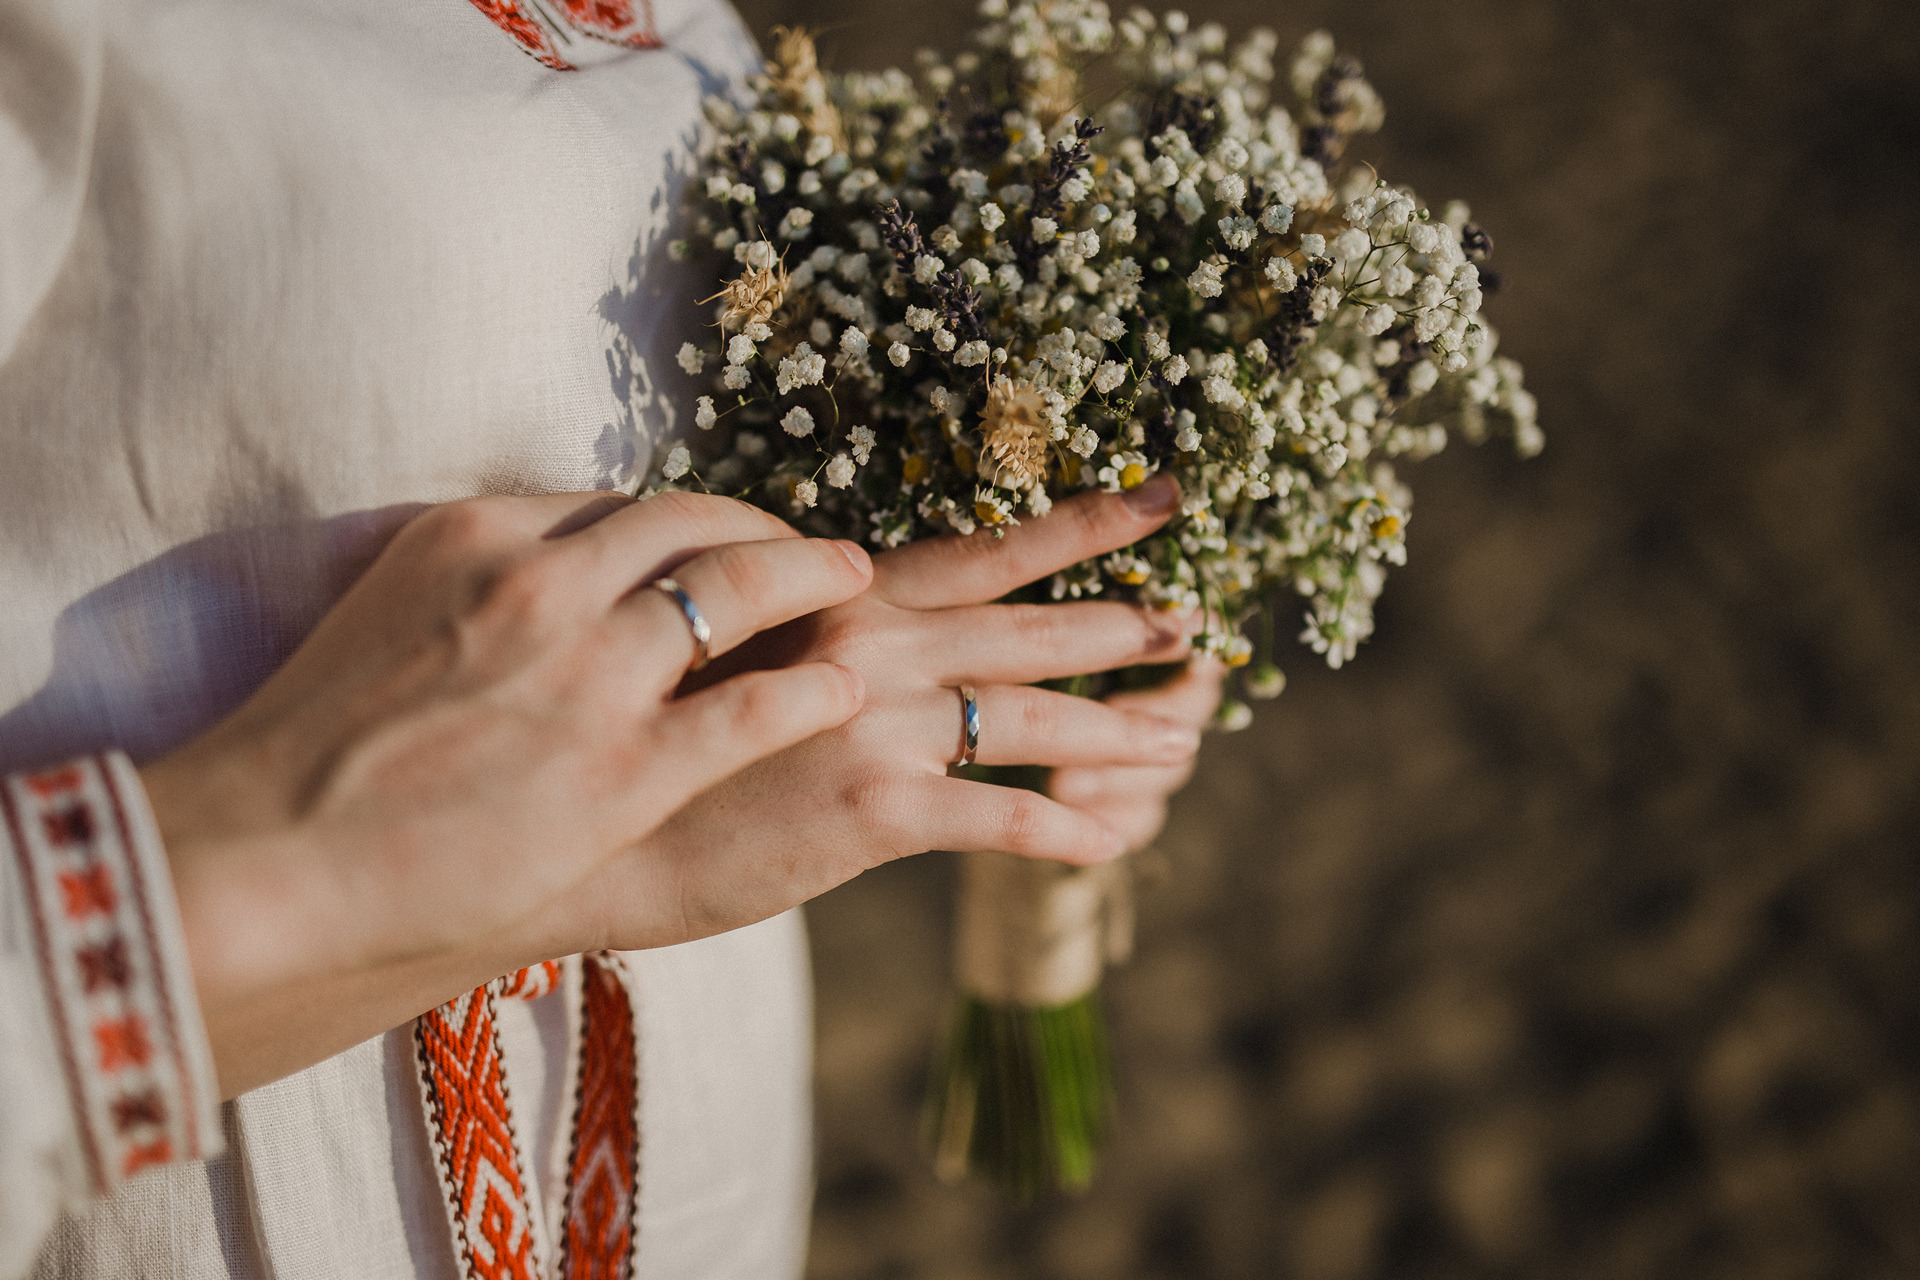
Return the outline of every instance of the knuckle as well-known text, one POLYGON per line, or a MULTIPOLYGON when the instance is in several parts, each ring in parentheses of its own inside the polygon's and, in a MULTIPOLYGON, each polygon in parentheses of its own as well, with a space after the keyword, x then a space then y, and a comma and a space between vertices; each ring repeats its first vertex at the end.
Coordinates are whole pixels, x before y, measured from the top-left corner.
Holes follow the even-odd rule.
POLYGON ((1057 698, 1038 691, 1022 691, 1019 698, 1018 723, 1030 743, 1037 745, 1055 742, 1064 733, 1065 723, 1062 704, 1057 698))
POLYGON ((496 622, 512 625, 538 627, 550 622, 568 607, 571 597, 550 555, 528 554, 513 558, 486 579, 481 588, 476 612, 496 622))
POLYGON ((1044 802, 1034 793, 1009 790, 1009 794, 1001 799, 1001 811, 997 820, 998 836, 1006 852, 1021 854, 1033 853, 1039 849, 1047 824, 1044 802))
POLYGON ((1059 611, 1051 606, 1034 604, 1010 605, 1011 612, 1008 616, 1016 635, 1023 644, 1038 649, 1053 649, 1061 642, 1063 627, 1059 611))
POLYGON ((458 553, 490 548, 505 540, 512 527, 512 499, 498 495, 490 495, 441 504, 421 514, 412 524, 413 534, 437 551, 458 553))
POLYGON ((714 568, 726 588, 745 603, 760 603, 771 593, 776 585, 775 577, 765 558, 750 546, 728 545, 709 553, 714 568))
POLYGON ((648 517, 665 520, 684 532, 690 542, 711 544, 736 541, 746 538, 767 538, 793 535, 790 527, 776 517, 730 497, 665 490, 643 500, 648 517))

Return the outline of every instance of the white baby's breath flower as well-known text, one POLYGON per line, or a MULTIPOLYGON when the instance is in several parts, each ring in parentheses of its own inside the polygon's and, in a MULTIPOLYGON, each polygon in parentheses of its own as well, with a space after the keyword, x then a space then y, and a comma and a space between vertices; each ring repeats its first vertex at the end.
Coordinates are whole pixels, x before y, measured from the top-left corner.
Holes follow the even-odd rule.
POLYGON ((727 390, 736 391, 745 389, 752 381, 752 372, 745 364, 732 364, 727 367, 722 378, 723 385, 727 390))
POLYGON ((877 442, 876 434, 870 426, 860 425, 852 428, 848 434, 848 441, 856 461, 860 465, 865 465, 869 462, 872 450, 877 442))
POLYGON ((922 284, 931 284, 945 267, 943 260, 928 254, 922 254, 915 259, 913 273, 915 280, 922 284))
POLYGON ((809 140, 804 155, 805 163, 810 167, 819 165, 835 152, 832 138, 824 134, 815 134, 809 140))
POLYGON ((909 305, 906 312, 906 322, 909 328, 918 331, 925 331, 933 328, 940 320, 939 313, 929 308, 909 305))
POLYGON ((1300 236, 1300 246, 1302 253, 1311 258, 1321 258, 1326 256, 1327 246, 1325 236, 1318 234, 1310 233, 1300 236))
POLYGON ((776 382, 778 394, 784 395, 799 387, 817 385, 823 381, 825 370, 825 357, 813 351, 810 343, 802 342, 796 346, 794 352, 779 362, 776 382))
POLYGON ((990 202, 982 205, 978 211, 979 223, 983 230, 992 233, 1005 223, 1006 215, 999 204, 990 202))
POLYGON ((802 206, 795 206, 784 215, 776 232, 785 239, 794 240, 804 239, 811 234, 811 227, 814 217, 813 211, 802 206))
POLYGON ((911 349, 905 344, 901 342, 893 342, 888 349, 888 358, 895 367, 904 367, 911 357, 911 349))
POLYGON ((1188 226, 1197 221, 1205 213, 1205 205, 1192 179, 1182 179, 1176 188, 1174 201, 1175 211, 1188 226))
POLYGON ((1391 305, 1381 304, 1370 309, 1366 314, 1361 324, 1361 331, 1369 336, 1377 336, 1386 332, 1394 324, 1397 314, 1391 305))
POLYGON ((662 465, 662 477, 669 481, 677 480, 688 473, 691 468, 691 458, 689 450, 684 446, 675 446, 669 452, 662 465))
POLYGON ((1188 277, 1187 282, 1190 288, 1200 297, 1211 298, 1220 296, 1224 289, 1222 276, 1224 263, 1209 259, 1199 263, 1188 277))
POLYGON ((1276 255, 1270 258, 1264 270, 1267 279, 1283 292, 1291 292, 1298 282, 1298 278, 1290 260, 1283 256, 1276 255))
POLYGON ((1084 425, 1074 429, 1067 443, 1068 450, 1082 457, 1090 457, 1099 446, 1099 437, 1094 431, 1084 425))
POLYGON ((1039 244, 1048 243, 1054 239, 1058 231, 1058 223, 1050 217, 1036 217, 1031 220, 1031 233, 1034 243, 1039 244))
POLYGON ((796 508, 803 509, 815 507, 818 499, 818 486, 812 479, 802 479, 793 483, 791 490, 792 500, 796 508))
POLYGON ((851 483, 856 471, 853 459, 845 452, 835 454, 824 470, 823 477, 829 486, 838 489, 847 488, 851 483))
POLYGON ((811 435, 815 428, 815 421, 810 412, 803 407, 795 406, 786 413, 781 420, 781 425, 784 431, 793 436, 800 437, 811 435))
POLYGON ((1431 254, 1437 250, 1443 238, 1440 232, 1430 223, 1419 222, 1409 228, 1407 239, 1408 244, 1416 253, 1431 254))
POLYGON ((1107 361, 1100 365, 1092 380, 1093 389, 1101 395, 1109 394, 1125 381, 1127 374, 1126 366, 1113 361, 1107 361))
POLYGON ((869 349, 869 337, 859 326, 849 326, 840 334, 839 345, 841 351, 851 358, 858 358, 865 355, 869 349))
POLYGON ((698 375, 703 369, 706 354, 690 342, 684 342, 680 348, 676 358, 683 371, 690 375, 698 375))
POLYGON ((971 367, 984 364, 988 358, 990 349, 986 341, 974 340, 960 346, 955 355, 955 363, 963 367, 971 367))
POLYGON ((1215 184, 1215 198, 1224 203, 1237 206, 1244 200, 1247 194, 1246 179, 1237 173, 1228 173, 1215 184))
POLYGON ((756 351, 753 340, 744 334, 736 334, 730 339, 727 355, 729 365, 745 365, 754 358, 756 351))
POLYGON ((1332 245, 1332 255, 1339 261, 1350 264, 1359 262, 1372 251, 1372 243, 1366 232, 1351 227, 1337 236, 1332 245))
POLYGON ((701 396, 696 400, 695 419, 696 426, 702 430, 709 430, 716 424, 717 418, 714 402, 711 396, 701 396))
POLYGON ((1175 355, 1168 360, 1162 375, 1169 384, 1177 385, 1186 377, 1190 370, 1186 357, 1175 355))
POLYGON ((1267 206, 1261 211, 1260 226, 1271 234, 1283 234, 1290 228, 1294 215, 1294 206, 1284 203, 1275 203, 1267 206))
POLYGON ((1217 225, 1224 241, 1235 250, 1245 250, 1252 245, 1255 234, 1255 224, 1251 218, 1236 215, 1221 219, 1217 225))
POLYGON ((931 335, 932 342, 936 349, 944 353, 953 351, 957 340, 954 334, 943 326, 936 326, 931 335))

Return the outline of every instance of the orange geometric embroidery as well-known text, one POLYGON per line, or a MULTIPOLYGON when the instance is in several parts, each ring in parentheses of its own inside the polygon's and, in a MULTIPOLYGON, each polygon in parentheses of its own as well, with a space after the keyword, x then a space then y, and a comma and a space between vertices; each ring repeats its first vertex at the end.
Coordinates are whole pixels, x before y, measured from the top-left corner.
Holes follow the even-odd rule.
POLYGON ((69 918, 78 919, 93 913, 111 914, 116 910, 117 902, 110 869, 105 866, 96 866, 80 872, 59 872, 56 878, 62 893, 64 911, 69 918))
POLYGON ((104 1019, 94 1025, 93 1032, 100 1054, 100 1070, 116 1071, 128 1066, 144 1066, 152 1056, 153 1046, 143 1017, 136 1013, 119 1019, 104 1019))
POLYGON ((151 1165, 160 1165, 168 1163, 173 1159, 171 1142, 164 1137, 147 1144, 134 1146, 127 1152, 122 1165, 122 1177, 128 1177, 151 1165))
POLYGON ((634 1224, 634 1193, 637 1176, 637 1070, 632 1007, 612 957, 593 955, 583 957, 582 1023, 579 1074, 568 1182, 564 1245, 565 1273, 571 1280, 630 1280, 634 1224))
POLYGON ((448 1198, 464 1274, 482 1280, 539 1280, 534 1260, 532 1211, 519 1163, 505 1089, 502 1060, 491 994, 484 986, 417 1019, 416 1043, 443 1189, 448 1198))
POLYGON ((659 48, 649 0, 620 0, 471 0, 475 7, 539 62, 555 70, 576 70, 577 66, 567 55, 567 48, 579 49, 581 37, 627 48, 659 48))
POLYGON ((61 793, 78 790, 81 786, 81 771, 76 765, 69 765, 26 777, 25 781, 36 797, 46 799, 61 793))

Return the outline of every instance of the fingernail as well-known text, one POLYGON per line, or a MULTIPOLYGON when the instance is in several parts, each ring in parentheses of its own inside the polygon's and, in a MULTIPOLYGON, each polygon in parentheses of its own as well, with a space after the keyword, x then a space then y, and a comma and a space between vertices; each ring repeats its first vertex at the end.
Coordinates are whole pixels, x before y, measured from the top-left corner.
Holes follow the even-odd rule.
POLYGON ((835 540, 836 544, 855 569, 863 575, 871 571, 871 561, 867 552, 856 543, 846 540, 835 540))
POLYGON ((1150 518, 1167 515, 1174 509, 1179 497, 1179 485, 1171 475, 1160 474, 1152 477, 1134 489, 1124 494, 1122 500, 1131 512, 1139 517, 1150 518))

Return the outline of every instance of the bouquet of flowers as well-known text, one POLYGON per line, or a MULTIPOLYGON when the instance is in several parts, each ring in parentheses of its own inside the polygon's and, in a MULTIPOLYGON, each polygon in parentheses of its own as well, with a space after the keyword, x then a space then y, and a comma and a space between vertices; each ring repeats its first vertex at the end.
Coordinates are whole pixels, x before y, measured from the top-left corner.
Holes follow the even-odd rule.
MULTIPOLYGON (((681 349, 682 367, 713 382, 695 409, 701 434, 663 458, 664 483, 744 496, 817 535, 866 538, 882 548, 941 534, 989 537, 1080 489, 1127 490, 1166 470, 1182 484, 1180 514, 1149 540, 1057 575, 1039 591, 1055 600, 1107 594, 1161 607, 1204 610, 1210 622, 1195 644, 1237 668, 1247 697, 1280 692, 1272 635, 1291 595, 1304 602, 1301 641, 1338 668, 1370 633, 1386 565, 1403 563, 1410 497, 1394 463, 1433 454, 1452 436, 1507 435, 1523 455, 1540 449, 1534 402, 1479 310, 1499 280, 1485 265, 1492 243, 1458 203, 1435 215, 1410 192, 1345 159, 1351 141, 1382 124, 1382 104, 1356 62, 1318 32, 1276 73, 1276 36, 1261 30, 1232 46, 1222 28, 1136 9, 1117 21, 1099 0, 985 0, 974 48, 874 74, 823 75, 806 32, 777 29, 774 55, 740 100, 715 96, 689 238, 675 253, 715 256, 717 339, 681 349)), ((930 1132, 944 1170, 983 1172, 1020 1197, 1089 1180, 1109 1102, 1108 1066, 1096 984, 1129 932, 1121 875, 976 854, 964 866, 958 930, 959 1008, 929 1106, 930 1132)), ((1251 713, 1237 697, 1222 704, 1222 727, 1239 727, 1251 713)), ((1152 672, 1075 682, 1087 694, 1152 672)), ((995 770, 1010 785, 1044 785, 1044 779, 995 770)))

